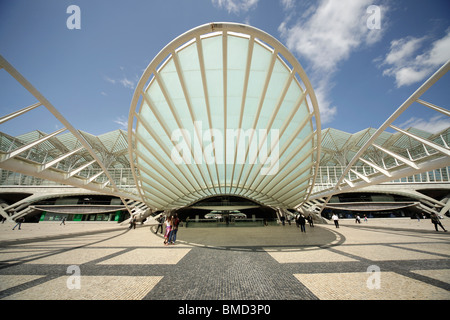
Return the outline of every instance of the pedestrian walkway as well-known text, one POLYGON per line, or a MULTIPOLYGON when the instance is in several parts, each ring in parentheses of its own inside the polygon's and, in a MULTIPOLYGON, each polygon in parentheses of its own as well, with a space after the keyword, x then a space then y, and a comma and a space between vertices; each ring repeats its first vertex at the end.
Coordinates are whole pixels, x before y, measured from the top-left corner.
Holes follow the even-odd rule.
MULTIPOLYGON (((358 225, 352 220, 340 220, 340 228, 335 228, 334 224, 306 226, 306 233, 302 233, 295 225, 241 228, 179 228, 177 244, 164 247, 162 234, 155 234, 153 226, 139 225, 133 230, 116 224, 39 224, 24 223, 21 230, 12 230, 13 224, 0 224, 0 299, 9 300, 107 299, 112 300, 294 300, 392 300, 446 300, 450 299, 450 235, 441 231, 436 232, 429 219, 419 221, 411 219, 371 219, 358 225)), ((446 229, 450 228, 449 218, 441 220, 446 229)))

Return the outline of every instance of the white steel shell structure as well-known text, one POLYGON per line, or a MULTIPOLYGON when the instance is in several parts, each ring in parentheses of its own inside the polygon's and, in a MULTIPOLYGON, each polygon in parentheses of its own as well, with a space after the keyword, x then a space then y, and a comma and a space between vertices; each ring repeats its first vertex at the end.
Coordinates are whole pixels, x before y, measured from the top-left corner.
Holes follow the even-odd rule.
POLYGON ((270 206, 288 208, 302 203, 311 191, 320 152, 320 116, 314 92, 304 71, 296 59, 280 42, 262 31, 250 26, 230 23, 213 23, 200 26, 189 31, 169 43, 148 66, 138 84, 130 108, 128 133, 129 144, 135 143, 134 149, 130 149, 132 172, 137 171, 135 181, 145 203, 154 208, 175 208, 187 205, 205 197, 224 194, 242 196, 270 206))
MULTIPOLYGON (((330 128, 321 132, 319 114, 313 90, 300 64, 278 41, 260 30, 243 25, 225 23, 204 25, 187 32, 173 41, 160 52, 145 71, 136 89, 130 109, 128 133, 117 131, 97 137, 75 129, 44 96, 0 55, 0 71, 6 71, 32 95, 37 102, 0 118, 0 125, 38 108, 45 108, 65 127, 50 134, 35 131, 17 138, 0 133, 0 169, 118 197, 120 197, 132 215, 146 216, 156 209, 168 209, 184 206, 206 197, 225 194, 242 196, 273 207, 286 208, 296 207, 319 213, 334 194, 359 190, 364 187, 422 174, 439 169, 448 184, 450 161, 449 128, 434 136, 415 129, 403 130, 392 124, 413 102, 450 117, 449 110, 419 99, 423 94, 449 71, 449 61, 428 80, 377 130, 370 128, 352 135, 330 128), (260 129, 270 134, 258 136, 259 132, 250 130, 258 139, 257 152, 252 154, 251 144, 244 146, 245 163, 225 162, 226 156, 213 142, 209 128, 223 133, 228 128, 245 129, 260 129), (171 134, 179 128, 181 136, 190 134, 192 144, 207 139, 207 144, 200 151, 209 151, 214 161, 208 164, 205 152, 197 159, 194 147, 190 156, 200 162, 175 164, 171 156, 173 150, 178 151, 180 137, 172 141, 171 134), (267 158, 278 147, 269 131, 274 128, 279 131, 278 170, 271 175, 261 175, 260 170, 265 167, 264 161, 251 162, 251 156, 258 158, 265 150, 267 158), (262 148, 266 141, 271 141, 268 151, 262 148), (124 169, 129 178, 123 184, 124 169), (314 189, 316 176, 321 178, 314 189), (387 132, 389 128, 396 130, 394 134, 387 132), (329 164, 334 168, 330 174, 329 164)), ((0 208, 0 215, 13 219, 27 214, 24 198, 19 205, 25 209, 18 211, 16 205, 0 208)), ((450 197, 444 202, 431 201, 426 211, 443 213, 450 208, 450 197)))
MULTIPOLYGON (((311 197, 309 201, 303 204, 303 208, 320 213, 325 207, 334 194, 354 191, 368 186, 380 184, 404 177, 412 176, 416 174, 450 166, 450 148, 447 140, 441 135, 438 139, 430 140, 411 130, 403 130, 394 125, 394 121, 415 102, 434 111, 450 116, 449 110, 420 99, 420 97, 450 70, 450 59, 426 81, 374 132, 368 135, 353 157, 347 164, 340 177, 332 186, 323 190, 317 190, 311 197), (403 146, 403 155, 391 145, 389 149, 382 144, 392 135, 387 133, 386 129, 392 129, 400 133, 400 138, 410 139, 414 145, 421 147, 426 153, 413 156, 406 146, 403 146), (368 172, 364 171, 365 166, 369 168, 368 172), (355 170, 357 166, 363 170, 355 170)), ((445 203, 435 203, 433 208, 422 208, 429 212, 440 210, 441 215, 450 209, 450 199, 445 203)))
MULTIPOLYGON (((145 216, 152 211, 141 199, 134 188, 119 188, 111 174, 109 168, 113 161, 117 161, 123 154, 120 149, 121 134, 115 136, 112 146, 110 139, 101 140, 89 134, 76 130, 70 122, 27 80, 5 59, 0 54, 0 68, 8 73, 30 93, 38 102, 7 115, 0 117, 0 125, 35 109, 40 107, 48 110, 64 127, 50 134, 39 134, 25 143, 16 143, 15 139, 0 133, 2 141, 7 141, 9 146, 7 150, 0 150, 0 168, 11 171, 84 189, 102 194, 112 195, 120 198, 131 215, 145 216), (28 155, 33 152, 40 154, 36 159, 29 159, 28 155), (65 165, 68 160, 71 165, 65 165), (64 134, 65 130, 70 132, 64 134), (87 174, 82 173, 89 170, 87 174)), ((4 208, 0 207, 0 215, 12 220, 28 214, 29 207, 17 212, 16 204, 4 208)))

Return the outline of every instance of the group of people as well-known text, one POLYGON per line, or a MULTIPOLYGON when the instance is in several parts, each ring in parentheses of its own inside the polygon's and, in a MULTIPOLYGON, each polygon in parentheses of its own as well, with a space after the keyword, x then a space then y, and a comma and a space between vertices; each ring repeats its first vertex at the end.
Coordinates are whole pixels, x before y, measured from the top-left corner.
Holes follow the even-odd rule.
MULTIPOLYGON (((334 223, 336 228, 339 228, 339 218, 338 214, 334 213, 333 212, 332 217, 331 217, 334 223)), ((361 223, 361 219, 359 215, 360 214, 356 214, 355 219, 355 223, 361 223)), ((367 222, 367 217, 368 216, 364 215, 364 221, 367 222)))
MULTIPOLYGON (((359 223, 360 225, 361 221, 361 218, 358 213, 357 215, 356 213, 355 219, 355 223, 359 223)), ((368 215, 364 214, 364 221, 366 222, 368 221, 367 216, 368 215)))
MULTIPOLYGON (((435 213, 431 213, 430 216, 431 221, 434 226, 436 231, 440 231, 438 230, 438 226, 440 226, 444 232, 448 232, 447 231, 444 227, 440 221, 440 217, 435 213)), ((417 212, 416 217, 419 223, 421 218, 421 217, 425 219, 425 215, 422 213, 418 213, 417 212)))
MULTIPOLYGON (((25 223, 25 219, 24 217, 20 217, 20 218, 13 220, 17 223, 16 224, 12 229, 12 230, 16 230, 15 229, 17 226, 19 230, 21 230, 21 226, 24 221, 25 223)), ((7 221, 7 218, 0 215, 0 217, 2 224, 6 221, 7 221)))
MULTIPOLYGON (((315 227, 314 226, 313 218, 310 213, 307 217, 302 213, 298 213, 294 218, 297 228, 298 226, 301 230, 301 232, 305 232, 306 234, 306 229, 305 227, 307 221, 311 227, 315 227)), ((283 216, 281 216, 280 219, 282 226, 283 224, 284 227, 286 218, 283 216)), ((291 224, 291 216, 287 216, 287 220, 289 225, 291 224)))
POLYGON ((305 225, 307 220, 310 226, 310 227, 314 227, 314 226, 313 218, 310 213, 306 218, 304 214, 300 213, 298 213, 295 217, 295 219, 297 227, 300 227, 301 231, 306 233, 305 225))
MULTIPOLYGON (((431 221, 434 225, 436 231, 438 231, 438 226, 440 226, 443 230, 444 232, 448 232, 447 231, 442 224, 439 217, 436 213, 431 213, 430 215, 431 221)), ((333 213, 332 218, 337 229, 338 227, 339 229, 339 218, 337 214, 335 213, 333 213)), ((359 215, 356 215, 355 222, 356 223, 361 223, 361 219, 359 215)), ((367 222, 367 217, 368 216, 364 215, 364 221, 367 222)))
POLYGON ((161 216, 158 220, 159 223, 155 233, 156 235, 161 227, 161 233, 163 233, 163 226, 165 226, 164 239, 164 245, 174 245, 176 241, 177 234, 179 225, 180 224, 180 220, 176 214, 169 216, 166 218, 165 216, 161 216))

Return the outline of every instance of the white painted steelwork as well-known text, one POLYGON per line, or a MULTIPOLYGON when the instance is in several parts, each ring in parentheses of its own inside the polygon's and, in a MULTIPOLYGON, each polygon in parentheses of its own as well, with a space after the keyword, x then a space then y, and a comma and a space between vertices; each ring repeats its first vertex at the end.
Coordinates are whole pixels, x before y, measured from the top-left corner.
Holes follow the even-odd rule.
POLYGON ((129 139, 131 166, 138 169, 135 180, 144 201, 150 206, 156 208, 174 208, 187 205, 205 197, 226 194, 247 197, 269 206, 289 208, 302 203, 311 191, 319 159, 321 135, 319 111, 312 87, 302 67, 290 52, 277 40, 265 32, 250 26, 232 23, 211 23, 194 28, 169 43, 151 62, 140 79, 134 94, 129 115, 129 139))

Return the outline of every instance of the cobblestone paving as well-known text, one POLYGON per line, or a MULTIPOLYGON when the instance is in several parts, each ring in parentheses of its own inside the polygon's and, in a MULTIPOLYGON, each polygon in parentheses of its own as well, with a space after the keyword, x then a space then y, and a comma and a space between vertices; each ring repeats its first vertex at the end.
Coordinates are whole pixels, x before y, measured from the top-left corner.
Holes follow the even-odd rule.
MULTIPOLYGON (((162 237, 153 233, 154 227, 144 225, 132 230, 121 227, 101 226, 22 224, 22 230, 11 231, 12 225, 0 225, 0 299, 11 300, 86 299, 133 300, 137 299, 164 300, 325 300, 363 299, 450 300, 450 233, 435 232, 429 220, 393 219, 374 220, 359 225, 349 220, 341 221, 341 228, 328 225, 308 226, 304 234, 294 225, 246 228, 179 228, 177 245, 164 246, 162 237)), ((444 226, 448 229, 450 219, 443 219, 444 226)))

